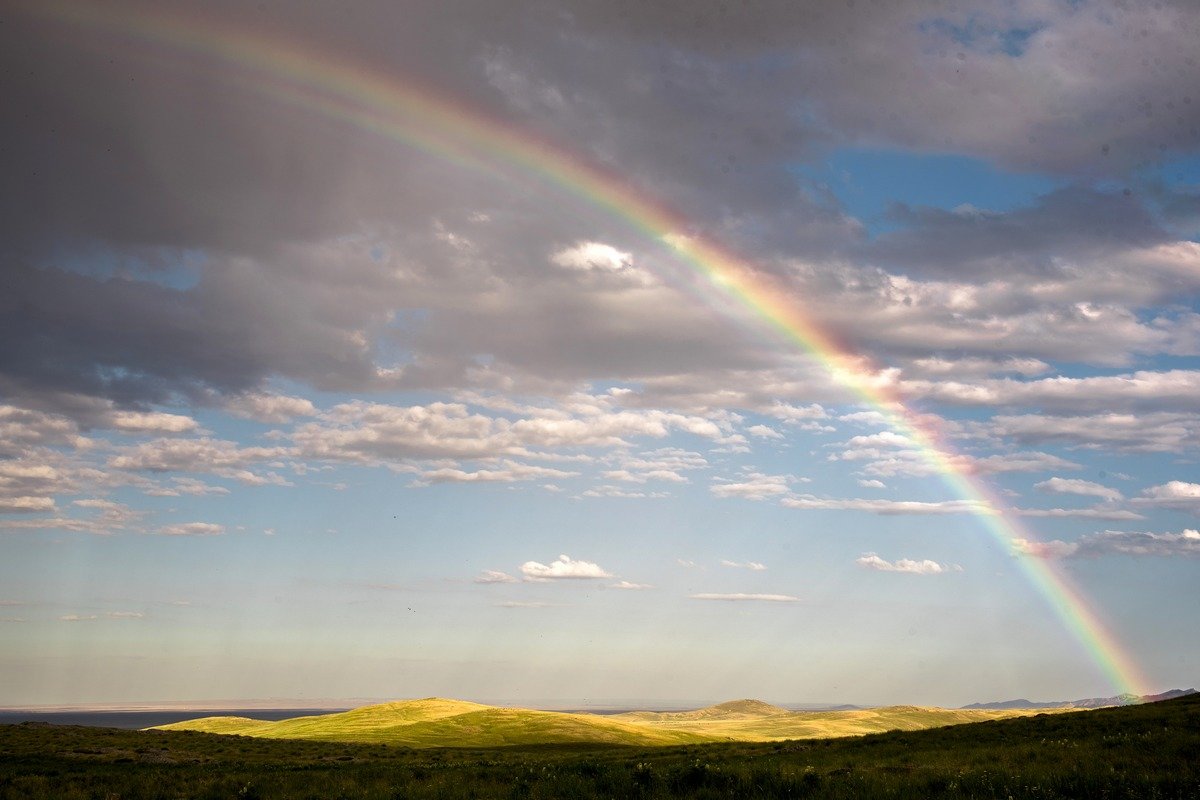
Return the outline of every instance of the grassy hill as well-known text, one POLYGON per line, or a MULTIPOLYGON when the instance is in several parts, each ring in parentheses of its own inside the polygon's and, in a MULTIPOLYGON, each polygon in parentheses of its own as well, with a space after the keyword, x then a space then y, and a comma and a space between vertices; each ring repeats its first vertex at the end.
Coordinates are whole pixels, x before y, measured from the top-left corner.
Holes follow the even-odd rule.
POLYGON ((269 722, 237 717, 211 717, 160 726, 159 730, 187 730, 265 738, 394 744, 412 747, 487 747, 517 745, 582 743, 644 746, 727 741, 769 741, 861 735, 891 730, 911 730, 1036 714, 1033 710, 961 710, 904 706, 844 711, 794 712, 755 700, 737 700, 687 712, 636 712, 614 715, 564 713, 515 708, 500 708, 456 700, 428 698, 366 706, 352 711, 269 722))
POLYGON ((256 798, 260 800, 313 800, 336 797, 345 800, 454 800, 504 798, 712 798, 723 797, 922 800, 929 798, 1011 798, 1015 800, 1062 800, 1085 798, 1200 798, 1200 695, 1153 704, 1010 719, 911 732, 893 732, 848 738, 785 742, 696 744, 680 746, 549 745, 490 748, 413 749, 388 745, 254 738, 181 731, 134 731, 39 724, 0 725, 0 800, 117 797, 126 800, 173 798, 256 798))
POLYGON ((665 730, 685 731, 723 740, 750 741, 769 741, 853 736, 895 730, 907 731, 1037 714, 1041 710, 972 710, 898 706, 868 709, 793 712, 758 701, 740 700, 687 712, 660 713, 656 712, 634 712, 614 716, 614 719, 627 720, 665 730))
POLYGON ((383 743, 413 747, 488 747, 514 745, 583 743, 651 746, 715 741, 717 737, 692 731, 664 729, 599 715, 559 713, 516 708, 498 708, 475 703, 437 698, 372 705, 340 713, 304 717, 267 723, 238 717, 209 717, 161 726, 157 730, 186 730, 276 739, 299 739, 348 742, 383 743))
POLYGON ((613 716, 613 718, 625 719, 649 723, 682 722, 696 722, 700 721, 758 719, 792 713, 787 710, 761 701, 750 699, 730 701, 691 711, 677 712, 665 712, 637 711, 613 716))

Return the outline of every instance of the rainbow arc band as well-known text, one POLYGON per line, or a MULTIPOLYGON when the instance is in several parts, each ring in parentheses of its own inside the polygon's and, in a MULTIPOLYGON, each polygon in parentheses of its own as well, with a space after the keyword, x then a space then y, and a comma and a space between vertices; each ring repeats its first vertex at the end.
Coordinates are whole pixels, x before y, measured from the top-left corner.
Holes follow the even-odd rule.
POLYGON ((502 175, 497 165, 507 165, 601 208, 653 240, 667 244, 703 281, 708 303, 739 307, 790 345, 810 354, 827 369, 832 379, 884 415, 893 431, 908 438, 954 494, 963 500, 997 543, 1012 553, 1021 570, 1118 693, 1146 694, 1146 684, 1134 663, 1069 578, 1046 560, 1017 552, 1017 539, 1032 540, 1018 519, 970 469, 968 462, 940 440, 935 429, 909 408, 866 359, 848 351, 816 324, 776 281, 716 243, 690 233, 688 220, 646 195, 614 171, 592 163, 532 133, 484 113, 406 77, 382 72, 309 45, 215 22, 198 15, 148 8, 137 13, 64 0, 33 0, 20 7, 30 14, 91 33, 99 33, 156 51, 152 56, 194 59, 230 74, 230 79, 242 87, 469 168, 502 175))

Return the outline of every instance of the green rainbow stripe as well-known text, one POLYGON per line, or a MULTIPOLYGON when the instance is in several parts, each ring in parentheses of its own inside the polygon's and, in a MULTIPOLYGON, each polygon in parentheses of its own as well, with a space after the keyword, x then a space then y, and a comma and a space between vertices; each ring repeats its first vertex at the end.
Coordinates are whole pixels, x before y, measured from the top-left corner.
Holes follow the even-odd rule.
MULTIPOLYGON (((782 337, 818 359, 836 381, 882 412, 893 430, 909 439, 956 496, 960 497, 1002 547, 1015 553, 1015 540, 1033 538, 983 481, 971 474, 969 463, 940 440, 936 430, 910 409, 865 358, 847 351, 805 313, 781 285, 711 240, 686 233, 691 227, 685 218, 645 195, 622 177, 515 126, 492 117, 414 81, 375 70, 303 44, 159 10, 133 13, 60 0, 39 0, 26 6, 28 12, 88 31, 102 31, 220 66, 234 68, 235 81, 244 87, 471 168, 496 173, 496 162, 513 166, 600 207, 655 240, 665 242, 721 296, 735 301, 782 337)), ((1133 662, 1067 577, 1042 558, 1015 555, 1027 578, 1117 691, 1146 694, 1146 684, 1133 662)))

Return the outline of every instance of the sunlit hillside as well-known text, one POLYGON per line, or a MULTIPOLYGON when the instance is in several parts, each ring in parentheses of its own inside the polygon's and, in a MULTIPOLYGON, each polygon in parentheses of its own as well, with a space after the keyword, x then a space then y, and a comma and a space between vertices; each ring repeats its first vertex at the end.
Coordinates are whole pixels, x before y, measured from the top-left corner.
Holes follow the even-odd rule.
POLYGON ((502 708, 455 700, 431 698, 373 705, 340 713, 302 717, 272 723, 240 717, 210 717, 160 726, 160 730, 188 730, 265 738, 384 743, 416 747, 466 747, 539 744, 586 743, 649 745, 683 744, 722 741, 764 741, 851 736, 894 730, 907 731, 1045 713, 1041 710, 961 710, 905 706, 839 711, 791 711, 754 700, 738 700, 686 712, 633 712, 609 715, 552 712, 518 708, 502 708))
POLYGON ((697 743, 715 740, 713 735, 596 715, 560 713, 518 708, 499 708, 461 701, 429 698, 368 706, 346 712, 269 722, 227 717, 211 717, 160 726, 160 730, 190 730, 266 738, 385 743, 417 747, 442 746, 495 746, 527 744, 588 743, 639 745, 643 746, 697 743))

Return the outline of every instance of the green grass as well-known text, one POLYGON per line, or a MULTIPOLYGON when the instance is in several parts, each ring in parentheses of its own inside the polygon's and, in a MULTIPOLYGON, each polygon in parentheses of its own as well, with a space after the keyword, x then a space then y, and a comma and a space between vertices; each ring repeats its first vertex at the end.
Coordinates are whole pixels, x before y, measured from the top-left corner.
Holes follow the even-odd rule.
POLYGON ((616 715, 573 714, 498 707, 438 698, 371 705, 346 712, 268 722, 238 717, 208 717, 161 726, 161 730, 188 730, 276 739, 292 739, 393 744, 414 747, 486 747, 518 745, 589 743, 596 744, 659 745, 730 741, 770 741, 850 736, 894 730, 916 730, 947 725, 1032 715, 1039 712, 1026 710, 959 710, 903 706, 845 711, 793 712, 754 700, 738 700, 688 712, 634 712, 616 715))
POLYGON ((719 740, 754 741, 770 741, 854 736, 896 730, 906 731, 1048 713, 1063 713, 1059 710, 966 710, 903 706, 837 711, 792 712, 757 701, 741 700, 687 712, 633 712, 612 717, 652 726, 661 730, 687 731, 719 740))
POLYGON ((236 717, 211 717, 160 726, 159 730, 187 730, 275 739, 292 739, 389 744, 413 747, 493 747, 500 746, 583 743, 654 746, 718 741, 715 735, 667 728, 598 715, 559 713, 516 708, 500 708, 462 701, 429 698, 368 706, 341 713, 296 718, 272 723, 236 717))
POLYGON ((0 800, 100 798, 107 800, 165 800, 169 798, 274 798, 369 800, 462 800, 466 798, 807 798, 994 798, 1020 800, 1065 800, 1069 798, 1200 798, 1200 695, 1155 704, 1002 720, 912 732, 894 732, 850 738, 764 743, 699 744, 682 746, 554 745, 489 748, 409 748, 389 745, 253 738, 182 731, 134 731, 26 724, 0 727, 0 800))

